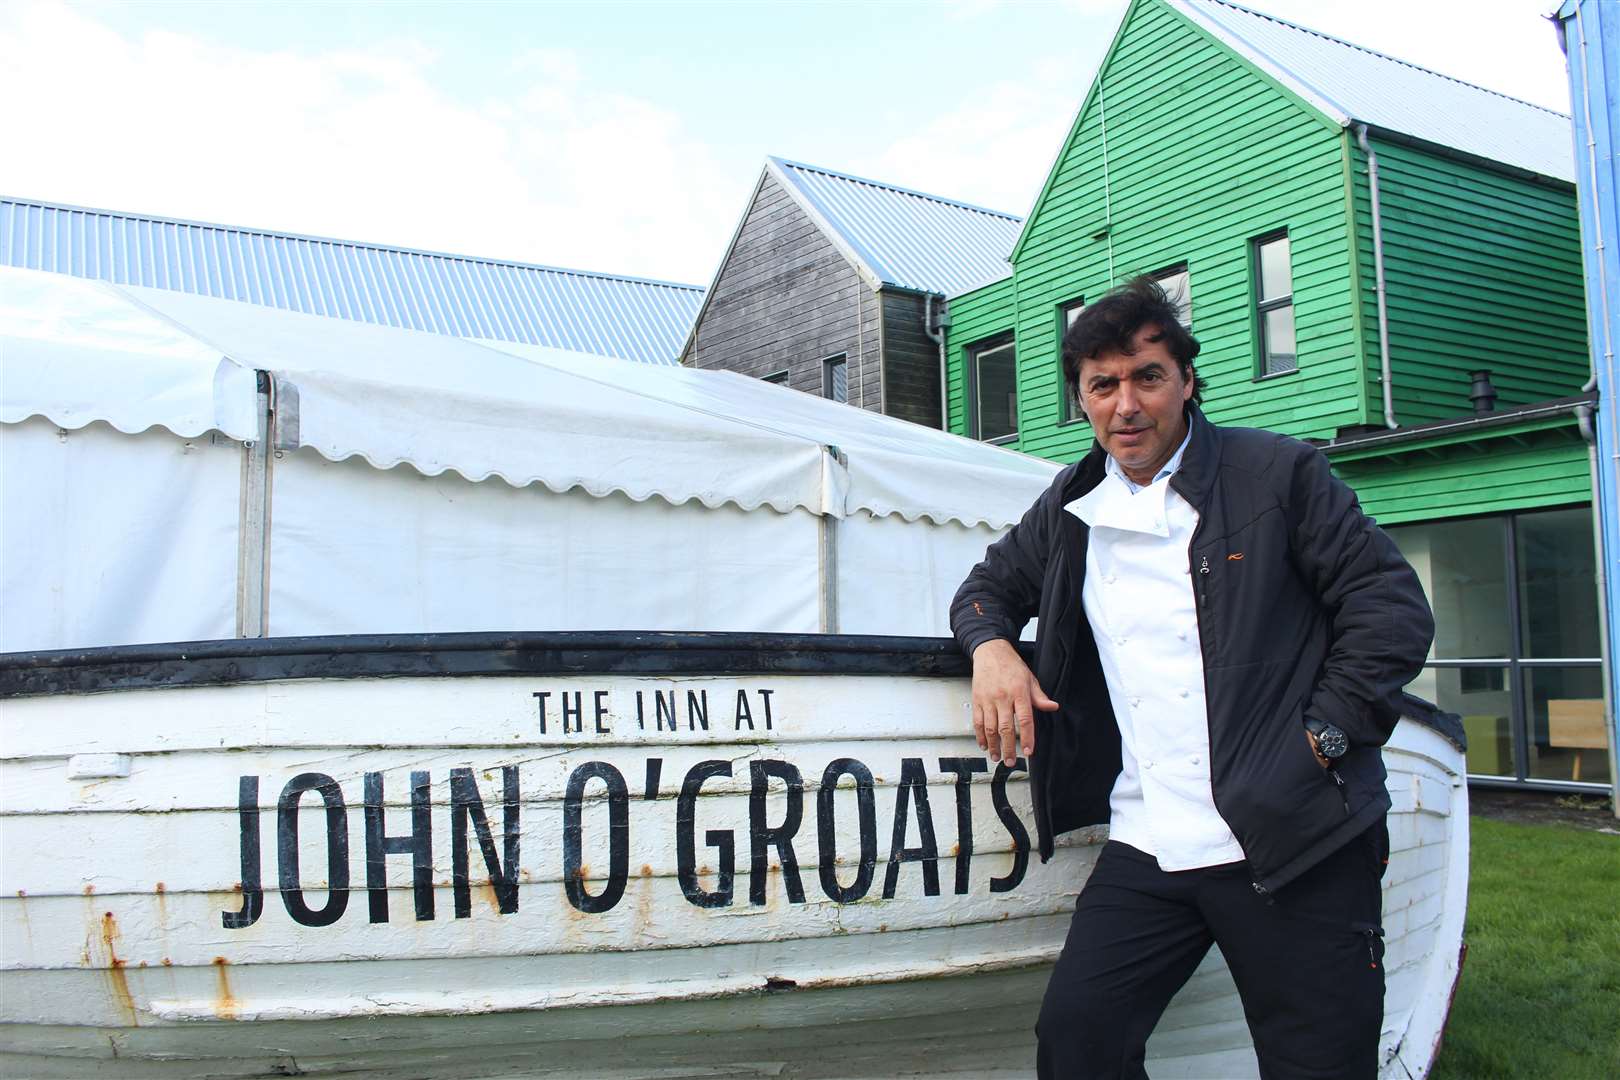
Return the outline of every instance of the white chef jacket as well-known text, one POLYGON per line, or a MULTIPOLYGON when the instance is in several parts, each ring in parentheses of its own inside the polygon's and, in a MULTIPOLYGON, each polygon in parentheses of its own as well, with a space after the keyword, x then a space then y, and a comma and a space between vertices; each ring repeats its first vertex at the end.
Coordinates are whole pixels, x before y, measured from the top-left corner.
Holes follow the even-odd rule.
POLYGON ((1065 507, 1090 526, 1082 604, 1094 635, 1122 743, 1122 769, 1110 795, 1110 837, 1155 857, 1163 871, 1178 871, 1242 861, 1242 848, 1214 805, 1209 762, 1209 735, 1203 666, 1188 548, 1199 518, 1195 509, 1168 485, 1190 441, 1190 435, 1148 487, 1137 487, 1109 456, 1104 477, 1097 486, 1065 507))

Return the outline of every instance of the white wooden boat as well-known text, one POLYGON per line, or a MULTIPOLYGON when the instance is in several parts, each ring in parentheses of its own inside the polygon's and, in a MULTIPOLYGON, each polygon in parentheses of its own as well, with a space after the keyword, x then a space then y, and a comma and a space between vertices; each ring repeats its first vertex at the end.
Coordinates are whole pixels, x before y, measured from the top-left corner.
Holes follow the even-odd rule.
MULTIPOLYGON (((0 656, 0 940, 4 940, 0 1075, 194 1078, 235 1076, 530 1077, 1029 1075, 1033 1016, 1102 831, 1067 837, 1047 865, 1028 855, 1032 823, 1023 771, 987 764, 968 735, 966 666, 950 641, 867 637, 591 633, 270 639, 0 656)), ((1407 719, 1389 751, 1393 851, 1386 891, 1388 1003, 1384 1032, 1386 1077, 1422 1077, 1428 1069, 1456 975, 1464 905, 1467 823, 1461 754, 1442 730, 1407 719)), ((1154 1076, 1255 1076, 1254 1056, 1229 977, 1216 954, 1175 1001, 1150 1046, 1154 1076)))

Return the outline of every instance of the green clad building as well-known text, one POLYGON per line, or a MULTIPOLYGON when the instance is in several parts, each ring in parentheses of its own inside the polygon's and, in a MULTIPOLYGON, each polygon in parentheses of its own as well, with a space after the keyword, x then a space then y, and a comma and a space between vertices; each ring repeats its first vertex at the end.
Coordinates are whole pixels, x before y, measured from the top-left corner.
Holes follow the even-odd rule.
POLYGON ((1061 329, 1086 302, 1133 273, 1153 273, 1173 293, 1200 342, 1207 412, 1217 423, 1262 426, 1317 442, 1422 574, 1436 610, 1438 633, 1430 664, 1414 691, 1465 717, 1471 774, 1483 782, 1606 787, 1609 779, 1588 440, 1592 400, 1569 118, 1218 0, 1133 0, 1011 254, 1009 275, 948 300, 948 423, 950 430, 1063 462, 1078 459, 1093 445, 1088 426, 1064 391, 1057 356, 1061 329))

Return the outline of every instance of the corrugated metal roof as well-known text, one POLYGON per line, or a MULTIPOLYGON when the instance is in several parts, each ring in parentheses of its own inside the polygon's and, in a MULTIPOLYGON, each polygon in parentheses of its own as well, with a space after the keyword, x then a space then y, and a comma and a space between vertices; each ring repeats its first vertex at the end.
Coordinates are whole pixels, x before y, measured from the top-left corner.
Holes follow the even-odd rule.
POLYGON ((1023 222, 1020 217, 778 158, 770 158, 768 167, 805 206, 826 225, 879 282, 901 289, 951 295, 1009 273, 1007 259, 1023 222))
POLYGON ((1166 0, 1172 5, 1341 125, 1358 122, 1565 181, 1575 181, 1570 117, 1464 82, 1300 26, 1220 0, 1166 0))
POLYGON ((658 364, 677 364, 681 345, 703 299, 702 287, 548 267, 0 198, 0 264, 249 302, 289 310, 463 337, 494 338, 658 364))

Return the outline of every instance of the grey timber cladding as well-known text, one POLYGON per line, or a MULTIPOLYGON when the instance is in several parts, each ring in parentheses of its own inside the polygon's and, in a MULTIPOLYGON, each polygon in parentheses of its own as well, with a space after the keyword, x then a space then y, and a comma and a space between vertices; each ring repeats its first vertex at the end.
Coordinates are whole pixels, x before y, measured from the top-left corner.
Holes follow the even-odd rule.
POLYGON ((842 353, 847 360, 849 404, 882 412, 880 302, 842 253, 772 175, 764 175, 711 290, 683 360, 691 367, 729 370, 761 378, 786 369, 790 388, 821 395, 823 360, 842 353))
POLYGON ((0 264, 243 301, 295 311, 463 337, 493 338, 657 364, 674 364, 704 295, 701 287, 611 275, 7 199, 0 199, 0 264))
MULTIPOLYGON (((940 413, 939 346, 925 333, 923 323, 926 311, 926 297, 918 294, 885 291, 878 294, 883 313, 883 368, 885 411, 888 415, 935 428, 942 427, 940 413)), ((940 304, 935 302, 936 318, 940 304)))

